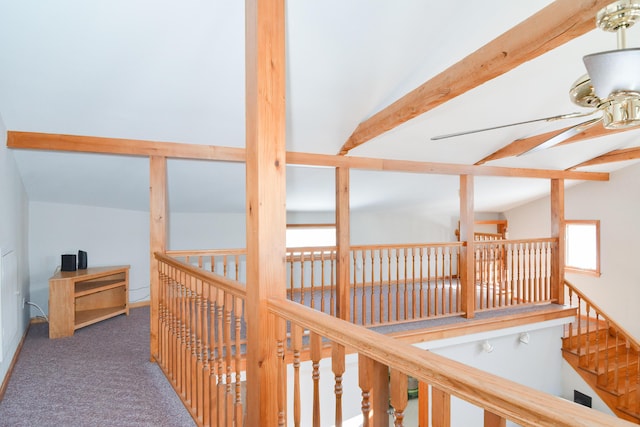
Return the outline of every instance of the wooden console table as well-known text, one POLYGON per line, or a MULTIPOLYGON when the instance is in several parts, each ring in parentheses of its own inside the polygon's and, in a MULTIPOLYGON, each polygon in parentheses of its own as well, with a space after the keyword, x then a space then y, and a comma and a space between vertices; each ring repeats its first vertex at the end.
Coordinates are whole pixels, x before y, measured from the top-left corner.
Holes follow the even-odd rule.
POLYGON ((59 271, 49 279, 49 338, 56 338, 72 336, 75 330, 121 314, 129 314, 128 294, 129 280, 129 265, 125 266, 95 267, 83 270, 71 271, 59 271))

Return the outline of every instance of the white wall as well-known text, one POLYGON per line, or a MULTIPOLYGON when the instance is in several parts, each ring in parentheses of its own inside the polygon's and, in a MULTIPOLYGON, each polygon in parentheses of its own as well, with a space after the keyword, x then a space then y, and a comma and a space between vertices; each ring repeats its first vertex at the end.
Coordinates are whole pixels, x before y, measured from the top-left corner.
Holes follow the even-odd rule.
POLYGON ((174 250, 201 249, 219 249, 246 248, 246 214, 222 213, 170 213, 169 218, 169 237, 168 248, 174 250))
MULTIPOLYGON (((31 300, 39 305, 44 311, 48 313, 48 280, 61 264, 61 255, 66 253, 77 254, 78 249, 88 252, 88 267, 116 265, 130 265, 130 302, 149 300, 149 280, 150 270, 149 251, 149 212, 43 202, 31 202, 29 207, 30 241, 29 251, 31 282, 31 300)), ((32 309, 32 316, 40 315, 36 310, 32 309)))
MULTIPOLYGON (((637 258, 638 250, 637 245, 640 240, 640 229, 637 218, 640 211, 640 193, 637 186, 640 181, 640 165, 634 165, 612 173, 608 182, 587 182, 567 188, 565 192, 565 219, 600 219, 601 256, 600 260, 602 276, 598 277, 578 274, 567 274, 565 278, 582 291, 616 321, 640 340, 640 311, 638 305, 640 298, 640 271, 637 258)), ((510 238, 545 237, 550 235, 550 201, 547 197, 504 213, 509 222, 510 238)))
POLYGON ((14 251, 17 259, 17 271, 18 289, 20 293, 9 301, 0 301, 0 313, 4 310, 9 310, 8 304, 13 304, 12 311, 18 311, 17 332, 10 341, 2 343, 2 354, 0 354, 0 383, 4 380, 20 340, 26 330, 28 323, 27 310, 22 310, 22 297, 29 297, 28 224, 28 216, 29 210, 27 196, 19 174, 12 151, 6 148, 6 129, 2 117, 0 117, 0 135, 2 135, 0 147, 0 248, 3 252, 14 251))

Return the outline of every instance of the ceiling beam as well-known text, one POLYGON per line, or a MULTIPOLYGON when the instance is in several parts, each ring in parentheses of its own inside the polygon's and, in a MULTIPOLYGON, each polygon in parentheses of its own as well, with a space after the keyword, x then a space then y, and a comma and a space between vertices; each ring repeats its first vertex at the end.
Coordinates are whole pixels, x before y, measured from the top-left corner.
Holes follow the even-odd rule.
POLYGON ((342 147, 339 154, 344 155, 354 148, 440 105, 474 88, 595 28, 595 14, 603 7, 609 4, 611 0, 557 0, 551 4, 418 87, 390 105, 359 124, 355 130, 342 147))
MULTIPOLYGON (((517 156, 530 150, 545 142, 555 136, 574 126, 569 127, 529 137, 516 140, 475 163, 475 165, 481 165, 487 162, 513 156, 517 156)), ((557 145, 563 145, 603 136, 611 135, 615 133, 633 130, 633 128, 613 129, 605 129, 602 125, 593 126, 578 134, 568 139, 557 145)))
POLYGON ((622 161, 640 159, 640 147, 632 147, 634 148, 621 149, 612 151, 576 165, 569 168, 566 170, 573 170, 581 167, 590 166, 622 161))
POLYGON ((158 156, 172 158, 180 158, 245 162, 245 148, 240 148, 169 142, 162 142, 141 140, 58 134, 28 132, 7 131, 7 147, 12 148, 79 152, 141 156, 158 156))
MULTIPOLYGON (((140 140, 24 132, 7 131, 7 148, 26 149, 140 156, 162 156, 170 158, 240 162, 245 162, 245 148, 238 148, 168 142, 156 142, 140 140)), ((498 167, 383 159, 294 152, 286 152, 286 164, 291 165, 332 167, 343 167, 357 169, 431 174, 492 176, 605 181, 609 179, 609 173, 498 167)))

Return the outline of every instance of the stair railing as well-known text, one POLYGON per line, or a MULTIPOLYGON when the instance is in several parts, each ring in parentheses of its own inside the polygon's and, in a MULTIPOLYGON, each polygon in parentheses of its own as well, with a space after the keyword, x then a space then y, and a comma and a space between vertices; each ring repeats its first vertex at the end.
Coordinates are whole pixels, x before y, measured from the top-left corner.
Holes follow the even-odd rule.
POLYGON ((579 367, 596 374, 598 387, 603 389, 616 396, 623 396, 618 401, 618 409, 640 418, 640 344, 631 334, 613 320, 595 303, 569 282, 565 280, 569 305, 578 307, 578 316, 574 322, 566 326, 564 345, 565 351, 574 352, 578 357, 579 367))

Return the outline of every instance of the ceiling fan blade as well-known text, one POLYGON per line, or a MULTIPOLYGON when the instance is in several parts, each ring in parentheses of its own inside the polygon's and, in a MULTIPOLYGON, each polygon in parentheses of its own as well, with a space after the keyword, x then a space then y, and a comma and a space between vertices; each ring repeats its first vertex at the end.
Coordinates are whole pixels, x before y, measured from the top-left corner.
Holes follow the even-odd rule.
POLYGON ((520 125, 544 121, 548 122, 557 120, 581 117, 592 115, 596 110, 589 112, 576 112, 548 117, 501 125, 480 129, 465 131, 443 135, 431 137, 431 140, 438 140, 465 135, 498 129, 520 125))
POLYGON ((571 127, 557 134, 544 142, 529 150, 525 152, 518 155, 519 156, 528 154, 545 149, 552 147, 570 138, 583 132, 591 127, 595 126, 603 121, 603 117, 599 117, 599 118, 588 120, 571 127))

